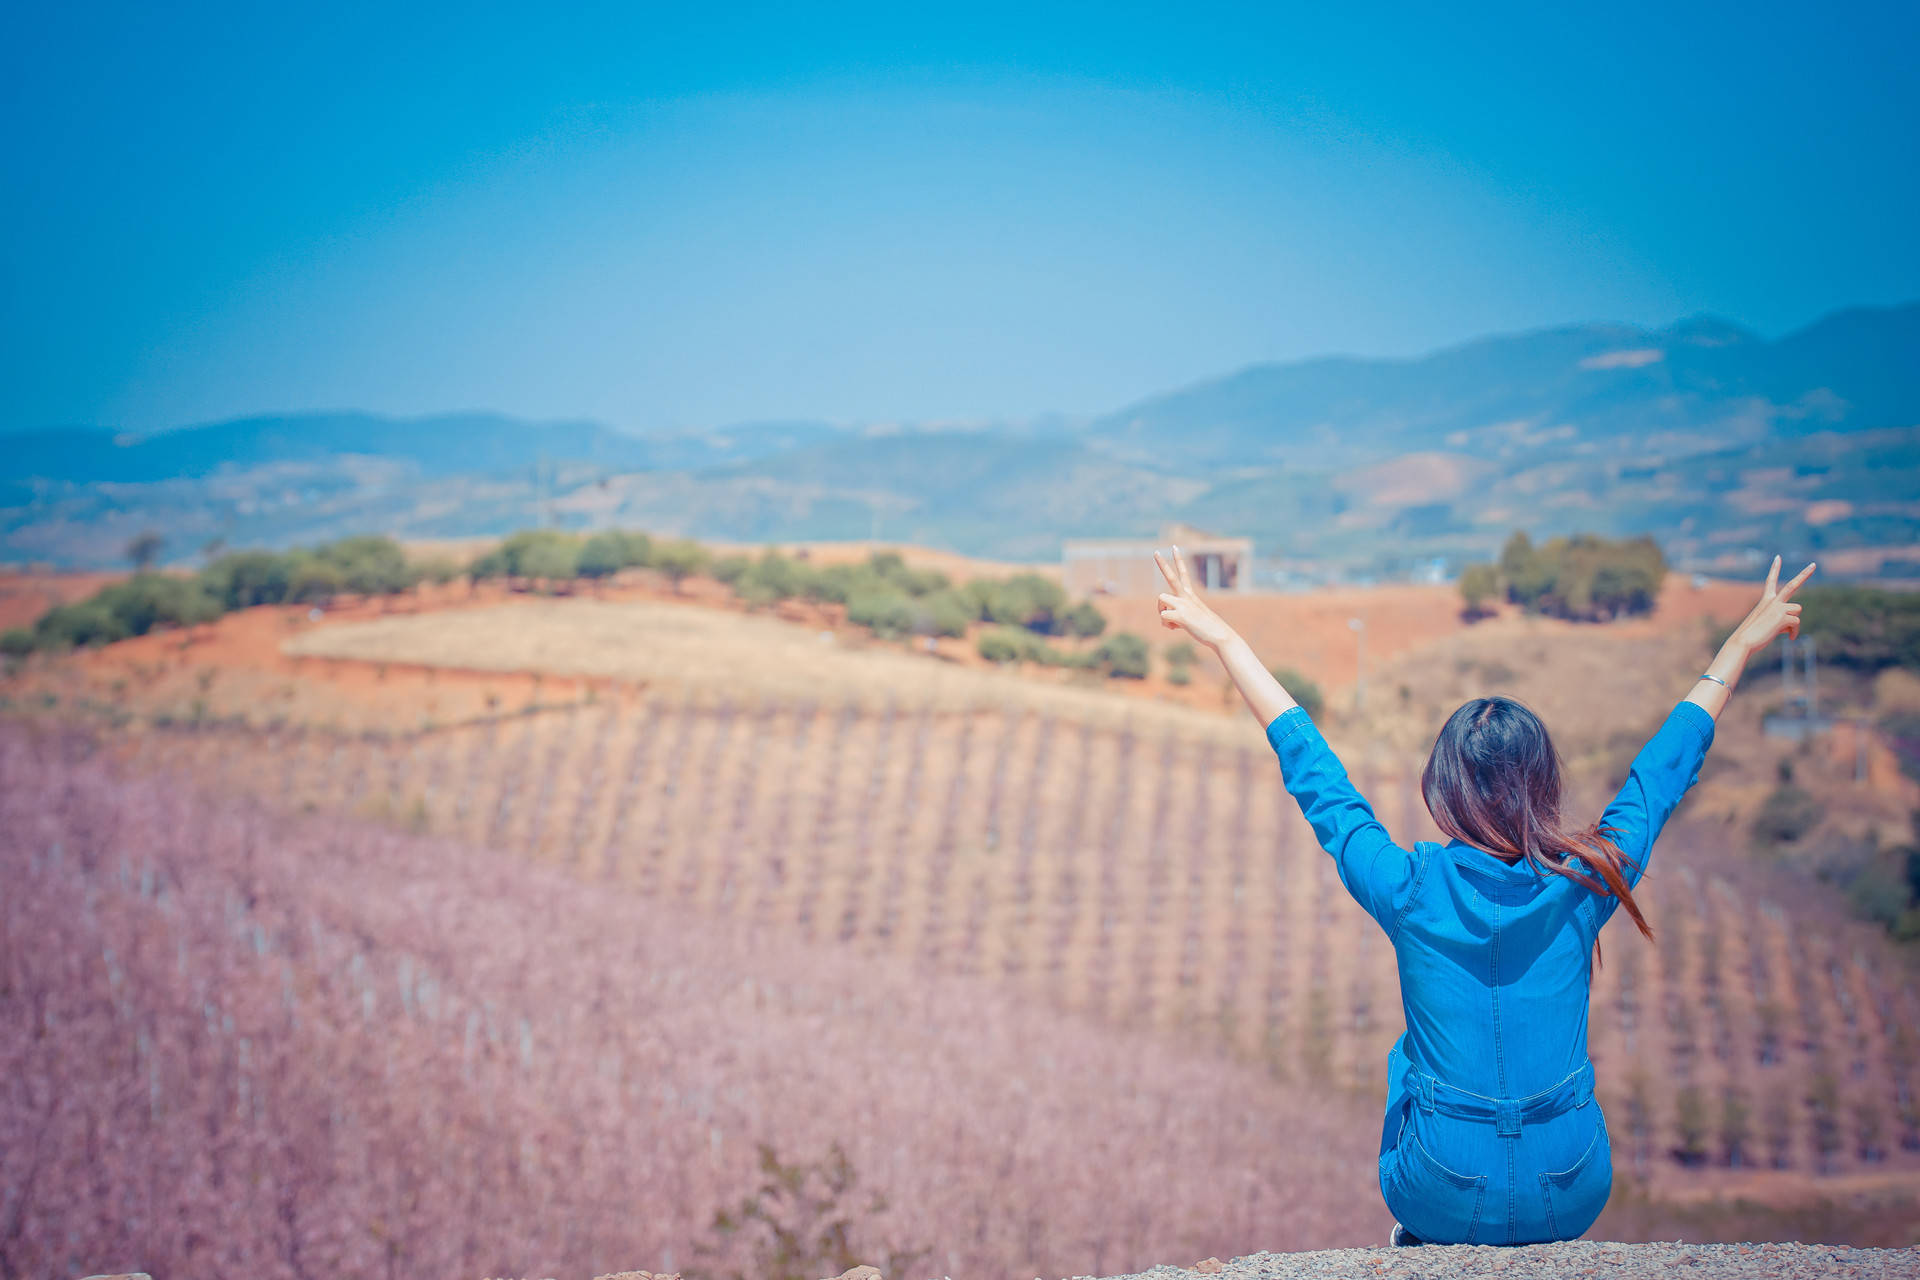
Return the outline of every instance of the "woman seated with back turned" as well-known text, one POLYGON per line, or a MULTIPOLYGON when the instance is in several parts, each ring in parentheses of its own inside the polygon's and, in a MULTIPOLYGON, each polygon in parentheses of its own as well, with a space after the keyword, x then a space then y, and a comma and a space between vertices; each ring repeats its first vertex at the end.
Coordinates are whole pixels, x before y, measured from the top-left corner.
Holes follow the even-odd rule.
POLYGON ((1395 949, 1407 1030, 1389 1054, 1388 1101, 1379 1154, 1379 1186, 1397 1221, 1392 1242, 1514 1244, 1577 1238, 1591 1226, 1610 1197, 1613 1162, 1586 1046, 1590 984, 1601 930, 1622 905, 1643 935, 1653 936, 1633 896, 1663 823, 1696 778, 1720 713, 1749 658, 1781 633, 1798 637, 1800 605, 1790 598, 1814 570, 1811 563, 1782 588, 1776 556, 1760 598, 1698 681, 1633 760, 1626 783, 1596 824, 1576 831, 1563 823, 1561 765, 1540 718, 1510 697, 1476 698, 1457 709, 1441 729, 1421 778, 1424 801, 1448 842, 1396 846, 1311 720, 1235 632, 1199 597, 1177 548, 1155 559, 1171 590, 1159 597, 1161 619, 1216 652, 1277 753, 1285 781, 1350 893, 1386 932, 1395 949))

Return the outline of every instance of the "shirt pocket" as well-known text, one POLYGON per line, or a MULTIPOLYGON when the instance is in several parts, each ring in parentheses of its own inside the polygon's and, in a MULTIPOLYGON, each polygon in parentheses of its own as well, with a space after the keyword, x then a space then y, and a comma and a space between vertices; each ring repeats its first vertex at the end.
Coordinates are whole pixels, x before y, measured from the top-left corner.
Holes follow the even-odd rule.
POLYGON ((1463 1174, 1438 1160, 1420 1139, 1417 1125, 1405 1126, 1398 1146, 1387 1158, 1382 1183, 1384 1197, 1397 1219, 1415 1235, 1435 1243, 1475 1243, 1486 1195, 1487 1176, 1463 1174))
POLYGON ((1555 1240, 1577 1239, 1591 1227, 1610 1197, 1612 1178, 1610 1140, 1603 1116, 1597 1115, 1592 1136, 1583 1153, 1564 1170, 1541 1172, 1538 1177, 1548 1231, 1555 1240))

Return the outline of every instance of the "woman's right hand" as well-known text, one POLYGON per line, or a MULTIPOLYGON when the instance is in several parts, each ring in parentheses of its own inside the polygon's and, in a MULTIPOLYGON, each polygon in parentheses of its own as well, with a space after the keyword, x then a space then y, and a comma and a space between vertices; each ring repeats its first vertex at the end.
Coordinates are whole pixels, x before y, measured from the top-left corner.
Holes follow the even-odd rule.
POLYGON ((1810 563, 1783 587, 1778 585, 1782 557, 1775 556, 1759 601, 1729 637, 1729 647, 1738 646, 1743 662, 1783 633, 1797 639, 1800 627, 1801 605, 1790 598, 1815 570, 1815 563, 1810 563))

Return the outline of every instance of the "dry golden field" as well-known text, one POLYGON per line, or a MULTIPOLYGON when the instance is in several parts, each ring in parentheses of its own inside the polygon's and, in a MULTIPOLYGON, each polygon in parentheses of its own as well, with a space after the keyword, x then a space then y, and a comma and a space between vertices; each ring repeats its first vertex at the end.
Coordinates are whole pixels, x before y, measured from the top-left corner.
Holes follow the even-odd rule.
POLYGON ((597 679, 651 690, 710 698, 812 700, 876 709, 889 703, 946 712, 1018 706, 1108 725, 1130 718, 1146 724, 1180 725, 1191 735, 1241 729, 1217 714, 1113 696, 1105 678, 1089 674, 1076 683, 1028 680, 982 666, 866 639, 846 629, 808 627, 768 616, 744 615, 682 603, 537 600, 344 623, 305 631, 281 645, 288 656, 505 675, 535 672, 564 679, 597 679))

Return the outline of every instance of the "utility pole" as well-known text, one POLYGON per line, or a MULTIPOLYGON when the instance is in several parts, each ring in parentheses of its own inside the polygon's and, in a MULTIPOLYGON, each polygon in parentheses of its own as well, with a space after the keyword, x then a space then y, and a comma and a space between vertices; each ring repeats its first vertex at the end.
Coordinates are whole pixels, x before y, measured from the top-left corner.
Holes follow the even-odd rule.
POLYGON ((1364 656, 1365 622, 1363 618, 1356 616, 1349 619, 1348 627, 1356 633, 1356 664, 1355 713, 1361 712, 1364 705, 1365 675, 1364 656))
POLYGON ((1798 643, 1803 659, 1807 710, 1810 717, 1817 714, 1817 686, 1815 636, 1798 637, 1798 643))

